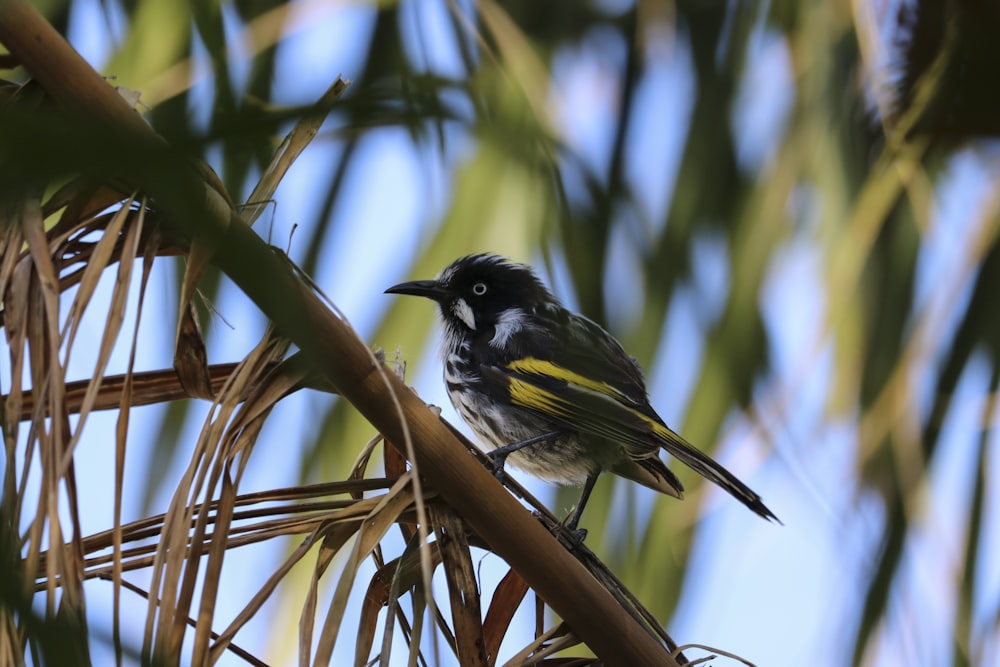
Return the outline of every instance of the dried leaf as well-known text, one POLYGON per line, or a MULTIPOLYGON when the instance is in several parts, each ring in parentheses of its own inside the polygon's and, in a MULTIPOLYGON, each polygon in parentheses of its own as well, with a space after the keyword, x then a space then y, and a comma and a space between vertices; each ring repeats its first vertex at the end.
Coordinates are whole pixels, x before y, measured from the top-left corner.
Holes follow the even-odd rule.
POLYGON ((410 506, 414 500, 410 476, 408 475, 399 480, 388 493, 381 497, 379 503, 366 518, 360 529, 350 556, 336 588, 327 615, 320 640, 317 647, 315 660, 321 664, 329 663, 352 585, 362 562, 387 531, 399 518, 402 512, 410 506))
MULTIPOLYGON (((399 613, 398 598, 406 591, 411 590, 420 585, 422 581, 421 562, 422 557, 419 553, 419 542, 413 538, 407 545, 402 555, 379 569, 369 582, 359 619, 359 634, 355 652, 355 665, 364 665, 372 649, 379 613, 383 607, 389 607, 390 611, 387 615, 386 628, 383 637, 381 655, 383 660, 388 660, 391 644, 394 610, 399 613)), ((435 568, 441 561, 441 556, 436 544, 427 545, 429 556, 435 568)))
POLYGON ((210 400, 214 398, 208 366, 207 353, 193 302, 189 301, 182 309, 177 331, 174 361, 175 372, 188 396, 210 400))
POLYGON ((522 602, 528 590, 527 583, 512 568, 503 578, 494 591, 483 625, 483 630, 486 653, 490 667, 495 664, 500 647, 515 613, 522 602))
POLYGON ((429 505, 430 520, 434 524, 437 541, 441 551, 443 568, 448 586, 458 656, 461 665, 487 665, 479 592, 464 523, 453 511, 440 505, 429 505))
POLYGON ((338 76, 334 82, 315 104, 319 112, 303 116, 284 139, 276 150, 254 189, 248 198, 241 215, 248 225, 252 225, 264 209, 264 203, 271 201, 280 182, 290 167, 316 135, 334 103, 346 89, 351 82, 338 76))

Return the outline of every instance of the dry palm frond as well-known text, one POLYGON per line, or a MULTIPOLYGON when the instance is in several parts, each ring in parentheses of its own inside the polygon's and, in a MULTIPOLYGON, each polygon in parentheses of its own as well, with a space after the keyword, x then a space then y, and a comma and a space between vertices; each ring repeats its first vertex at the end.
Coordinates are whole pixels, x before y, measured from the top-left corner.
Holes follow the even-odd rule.
MULTIPOLYGON (((12 373, 4 413, 8 463, 19 460, 14 448, 24 447, 21 468, 6 467, 4 511, 12 526, 27 525, 18 556, 26 597, 36 588, 46 597, 45 618, 72 618, 79 631, 69 641, 81 661, 88 652, 83 581, 109 577, 115 590, 115 644, 121 658, 123 643, 117 620, 126 571, 149 569, 148 599, 141 662, 209 664, 218 659, 299 562, 313 554, 310 585, 302 597, 298 655, 302 664, 329 664, 348 615, 348 600, 369 557, 379 566, 357 641, 356 663, 365 662, 374 643, 373 620, 382 606, 390 608, 377 659, 388 665, 396 622, 407 636, 410 664, 424 663, 428 643, 436 664, 447 647, 465 664, 493 664, 503 631, 525 594, 512 578, 490 604, 485 624, 470 547, 485 548, 503 558, 567 621, 525 649, 527 658, 540 661, 585 639, 597 653, 672 664, 659 626, 583 546, 551 538, 563 533, 556 519, 542 510, 534 520, 461 445, 462 441, 406 387, 359 338, 342 315, 327 308, 295 266, 251 232, 211 169, 178 156, 98 79, 26 3, 8 0, 0 17, 0 39, 32 70, 59 108, 83 109, 81 125, 57 127, 56 141, 72 139, 89 149, 114 147, 112 165, 95 186, 80 178, 58 188, 45 204, 28 189, 4 209, 0 286, 12 373), (123 526, 121 493, 130 409, 137 395, 135 364, 138 334, 133 334, 128 370, 114 388, 122 398, 116 434, 114 515, 111 529, 86 539, 81 532, 73 453, 89 413, 98 407, 110 353, 124 324, 124 307, 138 258, 143 260, 137 328, 153 261, 157 256, 180 253, 186 258, 174 345, 177 384, 186 394, 212 400, 212 406, 164 515, 123 526), (353 480, 336 489, 356 494, 350 501, 301 502, 314 488, 273 508, 249 507, 263 498, 240 495, 240 484, 265 420, 279 401, 315 373, 329 378, 398 452, 386 454, 387 480, 353 480), (209 372, 208 354, 191 307, 202 273, 210 261, 224 271, 257 303, 282 335, 268 335, 220 381, 209 372), (232 548, 290 535, 305 538, 272 573, 262 573, 242 611, 218 632, 223 573, 232 548), (80 319, 108 267, 118 268, 102 339, 96 347, 94 373, 71 408, 65 362, 74 354, 80 319), (450 621, 436 606, 430 573, 441 567, 450 596, 450 621), (402 524, 407 547, 387 558, 387 534, 402 524), (35 507, 25 510, 29 474, 41 474, 35 507), (290 339, 312 365, 284 365, 290 339), (26 398, 21 375, 31 380, 31 412, 25 430, 20 424, 26 398), (60 298, 71 285, 76 290, 62 320, 60 298), (409 592, 413 614, 405 615, 400 598, 409 592), (78 76, 76 88, 57 85, 65 76, 78 76), (33 41, 14 30, 31 24, 33 41), (321 580, 335 570, 329 595, 321 580), (62 215, 49 227, 45 212, 62 215), (74 89, 93 94, 83 104, 74 89), (403 470, 401 452, 411 467, 403 470)), ((268 197, 288 162, 279 156, 257 190, 268 197)), ((3 623, 5 645, 24 645, 28 624, 3 623)), ((299 127, 297 137, 312 136, 316 118, 299 127)))

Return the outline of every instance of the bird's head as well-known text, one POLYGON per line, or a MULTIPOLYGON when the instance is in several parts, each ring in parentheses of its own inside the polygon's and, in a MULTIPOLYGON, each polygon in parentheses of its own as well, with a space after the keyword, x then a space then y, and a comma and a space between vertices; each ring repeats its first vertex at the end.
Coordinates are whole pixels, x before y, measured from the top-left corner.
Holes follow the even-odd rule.
POLYGON ((436 279, 405 282, 389 288, 385 292, 427 297, 437 302, 446 325, 455 330, 475 331, 496 325, 518 314, 532 311, 540 306, 554 301, 553 297, 528 266, 516 263, 494 254, 477 254, 460 258, 444 269, 436 279))

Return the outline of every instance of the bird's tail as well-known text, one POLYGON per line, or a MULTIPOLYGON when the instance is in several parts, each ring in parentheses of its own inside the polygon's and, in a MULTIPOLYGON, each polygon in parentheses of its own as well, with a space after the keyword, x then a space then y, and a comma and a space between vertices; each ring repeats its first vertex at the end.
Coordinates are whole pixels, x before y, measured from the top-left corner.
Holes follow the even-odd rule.
POLYGON ((689 467, 702 476, 718 485, 761 517, 782 524, 779 518, 766 507, 759 496, 725 468, 689 443, 665 425, 657 424, 654 428, 654 432, 663 448, 675 458, 689 467))

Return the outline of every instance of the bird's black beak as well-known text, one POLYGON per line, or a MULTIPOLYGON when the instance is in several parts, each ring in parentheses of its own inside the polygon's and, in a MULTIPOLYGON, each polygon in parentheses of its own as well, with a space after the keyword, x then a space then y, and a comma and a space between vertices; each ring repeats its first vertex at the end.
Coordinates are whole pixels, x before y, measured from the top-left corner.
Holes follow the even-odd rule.
POLYGON ((385 290, 385 293, 421 296, 440 302, 446 298, 449 294, 448 290, 443 287, 435 280, 419 280, 408 282, 400 283, 385 290))

